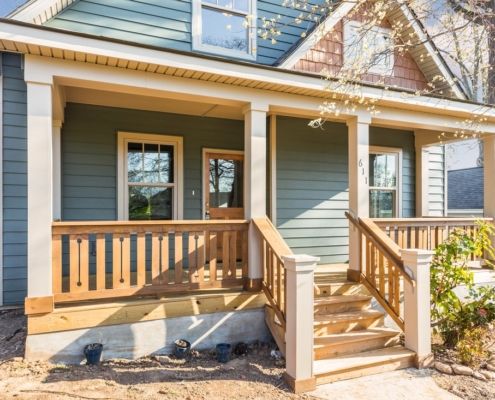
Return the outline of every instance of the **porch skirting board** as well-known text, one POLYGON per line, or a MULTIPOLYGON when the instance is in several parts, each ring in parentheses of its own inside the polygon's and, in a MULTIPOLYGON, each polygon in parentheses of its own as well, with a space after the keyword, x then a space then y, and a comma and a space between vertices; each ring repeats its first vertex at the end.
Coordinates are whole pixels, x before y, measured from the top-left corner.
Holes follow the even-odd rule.
POLYGON ((191 343, 192 347, 198 350, 213 349, 217 343, 225 342, 234 344, 241 341, 250 342, 257 340, 266 341, 271 337, 264 321, 264 308, 256 308, 243 311, 222 312, 123 324, 32 335, 27 335, 25 356, 27 360, 44 360, 56 363, 79 364, 84 360, 83 351, 84 346, 90 343, 100 342, 104 344, 102 359, 122 358, 133 359, 154 354, 169 354, 173 352, 173 342, 178 339, 186 339, 191 343))

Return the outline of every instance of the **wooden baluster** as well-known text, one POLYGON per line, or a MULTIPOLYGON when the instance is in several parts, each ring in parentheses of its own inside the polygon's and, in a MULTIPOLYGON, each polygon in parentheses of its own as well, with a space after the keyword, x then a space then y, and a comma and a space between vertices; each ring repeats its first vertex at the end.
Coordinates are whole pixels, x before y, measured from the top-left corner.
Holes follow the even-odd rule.
POLYGON ((423 230, 421 232, 422 236, 422 240, 421 238, 422 245, 421 249, 425 249, 425 250, 429 249, 428 238, 428 229, 429 228, 425 227, 420 228, 423 230))
POLYGON ((371 272, 372 256, 372 244, 370 240, 368 238, 366 241, 366 249, 367 253, 366 260, 366 277, 370 278, 371 272))
POLYGON ((229 274, 230 278, 235 279, 237 274, 236 275, 237 265, 237 232, 235 231, 231 231, 230 233, 229 248, 229 274))
POLYGON ((70 235, 70 292, 74 293, 85 292, 89 290, 89 256, 88 235, 70 235))
POLYGON ((169 252, 169 236, 168 232, 165 232, 162 237, 161 243, 160 254, 160 266, 161 272, 160 276, 161 284, 168 284, 169 280, 169 267, 170 263, 169 252))
POLYGON ((393 301, 394 306, 394 310, 397 316, 400 316, 400 273, 398 268, 395 268, 394 281, 394 303, 393 301))
POLYGON ((270 249, 268 243, 265 241, 264 240, 265 246, 265 256, 267 272, 267 285, 270 291, 272 291, 272 275, 270 263, 270 249))
POLYGON ((161 240, 163 240, 163 235, 159 232, 152 232, 152 248, 151 271, 151 277, 152 285, 160 285, 160 254, 161 240))
POLYGON ((417 243, 416 236, 416 227, 412 226, 410 228, 409 241, 410 239, 410 248, 416 248, 417 243))
POLYGON ((197 279, 200 283, 204 282, 205 259, 206 250, 205 245, 205 233, 203 232, 198 232, 197 235, 198 239, 197 240, 197 275, 197 279))
POLYGON ((214 282, 217 281, 217 233, 215 232, 210 232, 209 239, 209 265, 210 281, 214 282))
MULTIPOLYGON (((174 267, 175 283, 178 284, 183 283, 184 279, 183 274, 183 232, 175 232, 174 239, 175 240, 174 245, 174 261, 175 263, 174 267)), ((216 253, 216 247, 215 249, 215 255, 216 253)), ((216 264, 216 258, 215 260, 215 266, 216 264)), ((216 237, 215 240, 216 243, 216 237)))
POLYGON ((242 247, 241 245, 242 251, 242 277, 247 279, 248 275, 248 232, 249 231, 245 230, 242 233, 242 247))
POLYGON ((375 245, 371 243, 371 256, 370 271, 369 278, 373 284, 373 287, 377 288, 376 287, 376 278, 377 258, 377 249, 375 245))
POLYGON ((275 258, 275 261, 277 269, 277 303, 279 307, 280 310, 283 310, 283 306, 282 301, 283 303, 282 290, 282 263, 277 259, 279 258, 275 258))
POLYGON ((269 260, 270 270, 271 278, 270 276, 271 284, 271 291, 273 297, 275 294, 276 287, 275 272, 275 266, 273 262, 273 257, 274 259, 273 252, 273 251, 270 246, 269 251, 269 260))
POLYGON ((198 235, 194 232, 189 232, 188 246, 189 256, 189 283, 196 283, 198 276, 197 272, 198 262, 197 241, 198 235))
POLYGON ((113 289, 130 287, 130 236, 127 232, 123 234, 119 233, 114 233, 113 238, 113 289))
POLYGON ((230 232, 223 232, 222 234, 223 238, 222 249, 222 280, 225 280, 230 278, 229 273, 229 269, 230 263, 229 254, 230 246, 229 248, 230 242, 230 232))
POLYGON ((96 290, 105 290, 106 286, 106 241, 105 234, 101 233, 96 235, 96 290))
POLYGON ((379 277, 378 275, 379 283, 379 292, 382 294, 386 293, 385 292, 385 267, 386 259, 384 255, 380 253, 379 260, 380 258, 379 267, 379 277))
POLYGON ((136 282, 137 286, 144 286, 146 283, 146 245, 145 241, 146 241, 145 233, 141 232, 137 234, 137 252, 136 256, 137 264, 137 275, 136 282))
POLYGON ((52 290, 53 294, 62 293, 62 235, 52 235, 52 290))
POLYGON ((394 272, 395 266, 389 263, 388 274, 388 300, 387 300, 390 306, 393 307, 394 293, 394 281, 393 283, 394 272))

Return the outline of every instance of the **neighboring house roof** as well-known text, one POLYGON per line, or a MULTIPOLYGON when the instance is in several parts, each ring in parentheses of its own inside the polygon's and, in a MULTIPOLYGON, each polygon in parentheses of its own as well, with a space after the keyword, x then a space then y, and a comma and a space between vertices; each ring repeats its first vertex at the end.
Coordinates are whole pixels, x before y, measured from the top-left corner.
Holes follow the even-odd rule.
POLYGON ((484 176, 483 167, 471 168, 448 171, 448 209, 462 209, 466 210, 479 209, 483 209, 484 207, 483 201, 484 197, 484 176))
MULTIPOLYGON (((262 43, 258 43, 258 62, 292 70, 294 66, 315 43, 322 34, 329 31, 356 6, 356 2, 340 2, 335 0, 336 7, 333 13, 324 19, 318 25, 308 26, 311 32, 305 39, 301 39, 299 35, 288 34, 295 29, 304 30, 301 26, 297 27, 293 24, 282 33, 287 37, 280 37, 280 43, 272 45, 272 49, 266 49, 269 45, 262 43), (267 52, 272 54, 261 54, 267 52)), ((444 76, 448 82, 447 86, 458 99, 467 99, 460 85, 455 81, 454 76, 430 39, 425 32, 424 28, 409 7, 403 4, 399 4, 388 18, 403 21, 405 27, 404 38, 410 37, 411 34, 416 34, 422 44, 410 50, 411 55, 415 60, 427 80, 432 80, 434 76, 444 76), (424 61, 418 62, 421 58, 424 61), (428 57, 423 56, 428 53, 428 57)), ((51 22, 68 7, 80 0, 30 0, 9 15, 8 18, 30 23, 41 25, 49 22, 50 26, 59 27, 56 23, 51 22)), ((291 14, 290 9, 270 0, 265 0, 258 12, 258 18, 269 12, 279 15, 285 13, 288 19, 291 14)), ((60 21, 64 29, 82 29, 86 33, 94 33, 103 37, 112 36, 109 30, 105 35, 105 30, 100 29, 96 32, 95 27, 81 28, 80 25, 85 23, 83 15, 79 24, 72 21, 60 21)), ((169 43, 165 39, 157 42, 167 48, 169 43)), ((119 31, 117 34, 119 38, 126 33, 119 31)), ((130 41, 134 40, 135 34, 130 34, 130 41)), ((101 5, 112 6, 112 2, 101 5)), ((158 26, 154 30, 163 29, 158 26)))

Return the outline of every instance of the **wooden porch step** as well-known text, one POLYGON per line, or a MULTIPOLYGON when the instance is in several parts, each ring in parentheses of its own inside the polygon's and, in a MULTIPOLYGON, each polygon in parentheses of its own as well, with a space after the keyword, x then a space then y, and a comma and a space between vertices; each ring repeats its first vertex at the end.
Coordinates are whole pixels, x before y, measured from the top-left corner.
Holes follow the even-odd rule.
POLYGON ((392 329, 384 328, 371 328, 365 330, 334 334, 316 337, 314 343, 314 348, 315 360, 319 360, 327 358, 373 350, 388 347, 396 346, 400 344, 400 336, 399 332, 392 329))
POLYGON ((361 294, 366 295, 370 293, 368 291, 363 284, 345 280, 339 281, 334 281, 316 280, 315 285, 315 298, 325 297, 339 295, 357 295, 361 294))
POLYGON ((413 366, 415 358, 415 353, 401 346, 396 346, 382 349, 340 356, 332 358, 317 360, 314 363, 314 372, 318 385, 369 375, 406 368, 413 366))
POLYGON ((365 295, 334 295, 334 296, 315 298, 314 305, 315 314, 328 314, 362 310, 369 307, 372 297, 365 295))
POLYGON ((316 314, 314 317, 314 325, 315 337, 323 336, 331 334, 367 329, 383 323, 384 315, 382 312, 370 309, 364 310, 343 312, 335 314, 316 314))

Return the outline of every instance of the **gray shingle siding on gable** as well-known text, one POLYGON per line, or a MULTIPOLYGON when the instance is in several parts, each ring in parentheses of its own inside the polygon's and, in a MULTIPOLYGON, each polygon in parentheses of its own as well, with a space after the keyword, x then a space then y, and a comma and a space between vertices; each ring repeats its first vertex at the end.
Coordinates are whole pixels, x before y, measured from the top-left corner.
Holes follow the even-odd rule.
MULTIPOLYGON (((78 0, 44 25, 57 28, 154 46, 192 52, 192 0, 114 0, 106 2, 99 0, 78 0)), ((262 18, 276 18, 280 15, 280 27, 281 35, 277 37, 276 43, 272 44, 271 40, 265 40, 258 37, 257 44, 257 62, 266 65, 272 65, 301 39, 301 34, 311 27, 306 23, 296 24, 294 21, 301 11, 282 6, 281 0, 257 0, 258 30, 262 25, 262 18)))
POLYGON ((22 58, 19 54, 2 53, 3 105, 3 215, 3 301, 4 305, 21 304, 26 296, 27 284, 27 124, 26 85, 24 81, 22 66, 22 58))
POLYGON ((454 210, 468 210, 484 209, 484 171, 482 167, 475 167, 477 168, 472 168, 448 171, 448 208, 454 210))

